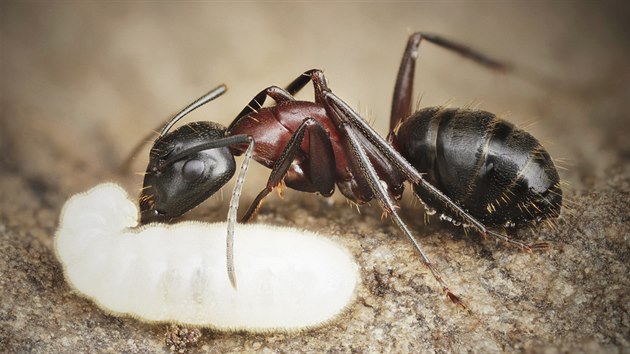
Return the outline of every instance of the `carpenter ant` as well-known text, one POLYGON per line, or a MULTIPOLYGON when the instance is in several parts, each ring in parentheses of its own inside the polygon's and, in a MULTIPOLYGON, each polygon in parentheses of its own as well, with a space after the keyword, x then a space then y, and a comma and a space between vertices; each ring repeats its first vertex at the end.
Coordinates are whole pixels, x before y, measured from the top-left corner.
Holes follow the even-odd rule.
POLYGON ((415 194, 427 207, 427 213, 436 208, 449 220, 529 251, 546 248, 546 243, 526 244, 489 229, 489 227, 514 226, 559 216, 562 200, 558 174, 549 155, 534 137, 488 112, 459 108, 429 107, 411 114, 411 100, 418 47, 423 39, 457 53, 493 70, 506 71, 509 67, 467 47, 434 35, 419 32, 410 36, 399 70, 394 91, 388 139, 383 139, 351 108, 329 89, 322 70, 310 70, 299 76, 284 89, 274 86, 268 87, 255 96, 227 128, 211 122, 193 122, 168 133, 172 126, 188 113, 224 93, 226 86, 219 86, 181 111, 164 126, 151 151, 140 202, 141 222, 168 221, 185 213, 219 190, 235 173, 234 156, 245 152, 246 157, 232 198, 228 220, 228 272, 232 285, 236 286, 231 256, 233 231, 244 172, 251 157, 272 170, 267 184, 254 200, 243 217, 242 222, 250 221, 269 192, 283 183, 294 190, 331 196, 337 186, 342 194, 353 203, 360 204, 376 199, 413 245, 450 300, 463 306, 460 298, 451 291, 397 212, 395 202, 402 197, 405 180, 413 185, 415 194), (314 87, 314 102, 297 101, 292 97, 310 81, 314 87), (276 101, 276 106, 262 107, 268 96, 276 101))

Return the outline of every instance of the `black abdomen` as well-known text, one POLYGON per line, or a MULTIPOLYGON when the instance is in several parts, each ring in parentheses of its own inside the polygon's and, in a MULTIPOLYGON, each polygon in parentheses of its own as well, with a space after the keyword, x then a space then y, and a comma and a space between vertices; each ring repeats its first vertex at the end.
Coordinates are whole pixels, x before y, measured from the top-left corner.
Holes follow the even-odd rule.
MULTIPOLYGON (((559 216, 562 199, 562 194, 559 184, 559 176, 548 153, 533 136, 488 112, 476 110, 431 107, 420 110, 403 122, 395 134, 393 144, 418 171, 426 174, 425 178, 485 225, 509 225, 559 216)), ((419 187, 414 190, 422 200, 430 206, 439 210, 446 210, 419 187)))

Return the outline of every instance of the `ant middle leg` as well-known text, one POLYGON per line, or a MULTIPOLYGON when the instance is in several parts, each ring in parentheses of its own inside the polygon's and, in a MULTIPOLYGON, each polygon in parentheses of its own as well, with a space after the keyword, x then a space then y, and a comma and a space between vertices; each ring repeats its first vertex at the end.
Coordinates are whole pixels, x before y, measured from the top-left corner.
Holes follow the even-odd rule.
POLYGON ((395 223, 412 244, 420 256, 424 264, 430 271, 450 301, 457 305, 467 308, 464 303, 458 295, 451 291, 449 286, 438 271, 434 264, 423 250, 420 244, 415 238, 406 224, 399 215, 395 203, 387 186, 383 184, 365 151, 356 132, 355 127, 346 121, 341 124, 340 128, 349 140, 354 157, 357 161, 375 197, 387 215, 391 216, 395 223))
POLYGON ((451 291, 448 285, 424 251, 396 210, 396 206, 391 194, 383 184, 367 154, 356 131, 372 143, 381 152, 386 156, 391 155, 398 158, 388 158, 389 162, 394 162, 394 166, 401 164, 407 164, 409 169, 414 172, 418 179, 422 180, 421 176, 394 150, 356 113, 328 89, 323 72, 315 69, 306 72, 289 85, 288 89, 302 88, 311 80, 315 87, 315 100, 323 103, 331 114, 331 118, 348 139, 354 157, 372 192, 386 213, 391 216, 397 225, 412 244, 421 257, 424 264, 428 268, 447 296, 452 302, 466 308, 461 298, 451 291), (343 112, 348 109, 354 116, 343 112), (359 120, 361 124, 354 123, 353 119, 359 120), (340 109, 339 103, 346 109, 340 109))

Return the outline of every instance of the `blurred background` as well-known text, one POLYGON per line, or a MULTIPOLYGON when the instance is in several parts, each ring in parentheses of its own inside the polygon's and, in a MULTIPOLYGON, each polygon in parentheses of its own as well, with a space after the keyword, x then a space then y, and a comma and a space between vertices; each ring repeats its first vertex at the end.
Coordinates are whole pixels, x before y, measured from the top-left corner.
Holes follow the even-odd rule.
MULTIPOLYGON (((484 325, 450 307, 414 259, 409 246, 394 226, 379 219, 380 209, 366 207, 361 215, 348 208, 337 193, 333 209, 320 198, 286 191, 287 201, 270 195, 258 221, 324 230, 349 247, 362 266, 364 284, 349 317, 334 326, 310 333, 307 341, 298 334, 261 336, 211 334, 203 348, 225 352, 267 348, 291 351, 359 350, 374 351, 539 351, 548 347, 602 352, 628 346, 630 248, 627 203, 630 193, 630 11, 626 1, 302 2, 4 1, 0 1, 0 233, 2 237, 0 273, 14 285, 1 284, 0 341, 16 351, 113 351, 148 352, 163 349, 162 326, 141 325, 132 319, 114 319, 70 292, 51 248, 60 208, 69 196, 108 180, 123 184, 132 195, 141 186, 142 176, 117 172, 133 145, 172 114, 221 82, 230 86, 226 95, 191 114, 185 121, 211 120, 227 126, 256 93, 271 85, 284 86, 307 69, 323 68, 333 91, 361 113, 384 136, 387 132, 394 79, 408 35, 415 31, 433 32, 515 65, 522 75, 507 75, 491 72, 429 43, 421 44, 414 89, 422 106, 443 105, 479 107, 524 127, 542 142, 561 168, 567 202, 559 230, 543 228, 534 237, 553 240, 558 247, 546 256, 532 257, 472 237, 461 243, 462 236, 438 222, 425 228, 417 208, 403 208, 406 218, 447 277, 473 299, 473 309, 483 317, 484 325)), ((263 186, 270 172, 255 164, 247 177, 241 210, 263 186)), ((224 218, 223 201, 215 198, 194 211, 192 218, 217 221, 224 218)), ((143 172, 148 158, 148 145, 133 163, 132 171, 143 172)), ((312 100, 311 85, 298 95, 299 99, 312 100)))
MULTIPOLYGON (((386 134, 394 79, 408 34, 419 30, 441 34, 549 79, 548 84, 533 84, 521 78, 493 73, 429 43, 422 44, 416 79, 416 97, 422 97, 422 106, 432 105, 475 106, 495 113, 525 127, 545 143, 552 156, 586 167, 564 176, 573 183, 600 176, 612 162, 598 156, 613 143, 621 143, 627 153, 626 135, 607 136, 602 125, 616 132, 628 127, 628 10, 622 2, 529 2, 316 3, 182 2, 2 1, 1 107, 2 161, 44 179, 61 178, 54 164, 72 163, 83 167, 76 174, 111 174, 137 141, 173 113, 220 82, 231 88, 225 96, 191 115, 186 121, 211 120, 227 125, 255 94, 269 85, 285 85, 306 69, 323 68, 333 90, 355 108, 382 133, 386 134), (585 102, 603 96, 615 112, 604 115, 585 102)), ((62 177, 72 190, 85 189, 70 176, 62 177)), ((308 86, 298 97, 311 100, 313 94, 308 86)), ((134 165, 136 171, 144 170, 146 159, 134 165)))

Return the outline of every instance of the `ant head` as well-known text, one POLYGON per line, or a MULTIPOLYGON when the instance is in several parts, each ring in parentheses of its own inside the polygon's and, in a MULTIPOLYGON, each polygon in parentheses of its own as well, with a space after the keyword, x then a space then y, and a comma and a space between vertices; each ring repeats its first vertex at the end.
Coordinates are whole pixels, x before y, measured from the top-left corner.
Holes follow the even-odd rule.
POLYGON ((235 160, 228 146, 198 151, 193 149, 201 144, 224 137, 226 128, 218 124, 209 122, 195 122, 182 127, 157 139, 150 152, 150 159, 145 176, 142 194, 140 199, 141 219, 142 224, 157 221, 167 221, 180 215, 195 207, 220 189, 235 173, 235 160))

